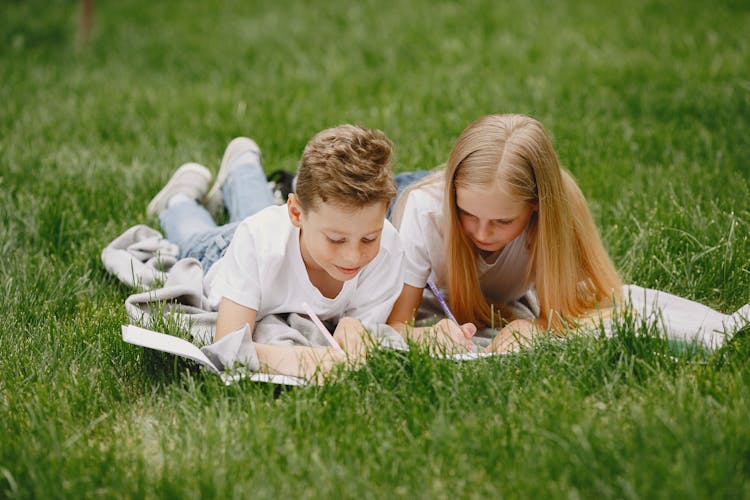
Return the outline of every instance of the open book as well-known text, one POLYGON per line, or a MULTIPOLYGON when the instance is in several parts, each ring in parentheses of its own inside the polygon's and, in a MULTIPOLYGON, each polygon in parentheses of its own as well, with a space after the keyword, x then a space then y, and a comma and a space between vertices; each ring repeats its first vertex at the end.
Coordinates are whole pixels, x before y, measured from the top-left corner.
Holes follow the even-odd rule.
POLYGON ((190 342, 178 337, 157 332, 132 325, 122 325, 122 338, 125 342, 176 355, 192 360, 211 372, 219 376, 227 386, 241 379, 248 379, 252 381, 291 386, 302 385, 307 385, 308 381, 304 379, 290 376, 253 372, 243 372, 231 373, 220 371, 199 348, 190 342))
MULTIPOLYGON (((290 376, 257 372, 236 372, 230 373, 219 370, 203 352, 195 345, 188 341, 178 337, 157 332, 133 325, 122 325, 122 340, 128 343, 180 356, 196 362, 210 372, 219 376, 225 384, 229 385, 241 379, 248 379, 252 381, 291 386, 306 385, 310 383, 305 379, 290 376)), ((497 355, 496 353, 474 352, 452 354, 435 354, 434 357, 459 361, 472 360, 497 355)))

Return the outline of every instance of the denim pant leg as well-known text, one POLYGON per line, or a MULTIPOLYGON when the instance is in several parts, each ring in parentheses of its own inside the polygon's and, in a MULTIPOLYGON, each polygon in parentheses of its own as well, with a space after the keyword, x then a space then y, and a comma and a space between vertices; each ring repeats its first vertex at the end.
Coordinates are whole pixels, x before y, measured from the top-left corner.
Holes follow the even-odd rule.
POLYGON ((235 231, 241 221, 226 224, 209 231, 194 234, 187 242, 186 251, 180 253, 185 257, 192 257, 197 259, 201 264, 204 271, 208 271, 212 265, 224 255, 233 237, 235 231))
POLYGON ((193 257, 200 261, 204 271, 208 270, 223 253, 230 242, 237 224, 229 224, 219 227, 206 209, 195 201, 186 201, 169 207, 160 214, 160 223, 167 239, 180 247, 180 258, 193 257))
POLYGON ((214 230, 218 227, 209 212, 201 205, 197 201, 191 200, 169 206, 159 214, 159 218, 161 226, 166 238, 179 246, 182 254, 187 247, 188 240, 195 234, 214 230))
POLYGON ((394 177, 397 189, 397 195, 390 203, 386 213, 386 218, 390 220, 392 210, 403 191, 410 185, 428 176, 433 172, 425 170, 419 170, 415 171, 398 173, 394 177))
POLYGON ((257 155, 248 153, 246 161, 234 167, 229 173, 226 181, 222 188, 222 192, 229 216, 230 223, 241 221, 247 217, 256 213, 266 207, 274 204, 273 193, 269 187, 268 182, 257 155))

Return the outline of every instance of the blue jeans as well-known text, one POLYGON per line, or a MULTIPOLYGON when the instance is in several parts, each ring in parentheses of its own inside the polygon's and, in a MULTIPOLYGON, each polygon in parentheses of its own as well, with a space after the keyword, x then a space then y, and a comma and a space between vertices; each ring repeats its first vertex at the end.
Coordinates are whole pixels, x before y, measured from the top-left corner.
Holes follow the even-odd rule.
POLYGON ((208 270, 225 252, 239 223, 247 217, 274 203, 273 196, 258 157, 253 154, 247 163, 237 165, 230 171, 222 188, 223 199, 229 215, 229 223, 222 226, 217 225, 208 210, 196 201, 177 203, 163 210, 159 217, 161 226, 168 240, 178 245, 180 249, 180 258, 193 257, 200 261, 204 271, 208 270))
POLYGON ((424 178, 433 173, 432 171, 422 170, 415 171, 398 173, 394 177, 397 189, 397 195, 391 202, 388 207, 386 214, 386 218, 390 220, 392 211, 398 199, 406 187, 424 178))

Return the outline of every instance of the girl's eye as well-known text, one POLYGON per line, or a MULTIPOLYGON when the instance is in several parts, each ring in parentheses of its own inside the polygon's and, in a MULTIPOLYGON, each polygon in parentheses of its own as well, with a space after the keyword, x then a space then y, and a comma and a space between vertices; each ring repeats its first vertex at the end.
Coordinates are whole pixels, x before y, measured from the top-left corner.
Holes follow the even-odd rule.
POLYGON ((377 242, 377 238, 373 238, 367 239, 368 238, 363 238, 362 241, 363 243, 368 244, 374 243, 376 240, 377 242))
POLYGON ((329 237, 326 237, 329 242, 333 244, 341 244, 345 243, 346 240, 344 239, 336 240, 329 237))
POLYGON ((512 220, 505 220, 499 219, 497 220, 493 220, 492 222, 497 225, 505 226, 510 224, 514 221, 512 220))

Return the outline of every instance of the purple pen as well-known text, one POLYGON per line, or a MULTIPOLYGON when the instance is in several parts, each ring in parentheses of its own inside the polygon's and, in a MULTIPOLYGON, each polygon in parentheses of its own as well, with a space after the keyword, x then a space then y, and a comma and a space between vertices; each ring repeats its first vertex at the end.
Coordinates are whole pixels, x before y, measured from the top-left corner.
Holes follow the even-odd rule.
MULTIPOLYGON (((448 318, 455 323, 460 326, 460 325, 453 314, 443 298, 434 282, 431 280, 427 280, 427 284, 438 301, 441 307, 448 318)), ((466 348, 471 352, 476 352, 476 347, 473 343, 466 348)))
POLYGON ((438 301, 442 309, 446 315, 449 319, 457 324, 459 324, 455 317, 446 303, 435 284, 432 280, 427 280, 427 284, 438 301))

